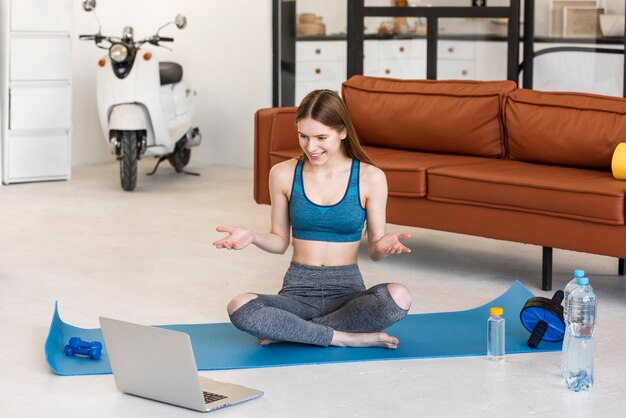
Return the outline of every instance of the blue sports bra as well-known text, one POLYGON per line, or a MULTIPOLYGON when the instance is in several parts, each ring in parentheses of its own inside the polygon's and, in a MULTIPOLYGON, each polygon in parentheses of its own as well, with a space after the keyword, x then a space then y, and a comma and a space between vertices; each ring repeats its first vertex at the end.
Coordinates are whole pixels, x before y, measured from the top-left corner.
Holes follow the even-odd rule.
POLYGON ((302 173, 303 161, 298 161, 295 170, 289 205, 289 213, 293 238, 316 241, 337 242, 355 242, 361 239, 363 229, 367 211, 361 206, 359 182, 360 164, 359 160, 353 160, 347 189, 342 199, 334 205, 319 205, 309 200, 305 193, 302 173))

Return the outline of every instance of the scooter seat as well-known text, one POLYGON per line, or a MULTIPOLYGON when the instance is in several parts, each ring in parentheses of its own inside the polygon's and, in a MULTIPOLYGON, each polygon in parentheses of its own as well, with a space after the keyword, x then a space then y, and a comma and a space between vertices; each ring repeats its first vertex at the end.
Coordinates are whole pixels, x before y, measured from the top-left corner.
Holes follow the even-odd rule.
POLYGON ((182 66, 176 63, 172 62, 159 62, 160 81, 160 85, 164 85, 176 83, 182 80, 183 72, 182 66))

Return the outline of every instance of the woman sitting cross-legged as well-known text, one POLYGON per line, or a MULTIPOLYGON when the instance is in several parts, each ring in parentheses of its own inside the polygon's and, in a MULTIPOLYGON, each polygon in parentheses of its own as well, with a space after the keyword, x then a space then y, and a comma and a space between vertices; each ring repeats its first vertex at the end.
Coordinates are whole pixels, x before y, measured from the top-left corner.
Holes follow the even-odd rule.
POLYGON ((217 231, 229 234, 212 244, 219 249, 241 250, 251 244, 271 253, 285 253, 290 243, 290 227, 293 238, 293 255, 291 264, 285 275, 282 288, 277 295, 246 293, 234 297, 226 307, 231 320, 237 328, 259 338, 262 344, 285 341, 325 346, 378 347, 396 348, 399 342, 397 338, 388 334, 383 330, 405 317, 411 304, 411 294, 405 286, 397 283, 384 283, 366 289, 357 264, 357 256, 364 225, 367 220, 368 254, 374 262, 391 254, 411 253, 399 240, 409 238, 410 234, 385 234, 387 185, 384 173, 371 162, 361 147, 343 101, 336 93, 329 90, 315 90, 305 97, 297 111, 296 120, 302 157, 276 164, 270 171, 269 183, 271 200, 271 229, 269 233, 258 233, 242 227, 217 226, 217 231))

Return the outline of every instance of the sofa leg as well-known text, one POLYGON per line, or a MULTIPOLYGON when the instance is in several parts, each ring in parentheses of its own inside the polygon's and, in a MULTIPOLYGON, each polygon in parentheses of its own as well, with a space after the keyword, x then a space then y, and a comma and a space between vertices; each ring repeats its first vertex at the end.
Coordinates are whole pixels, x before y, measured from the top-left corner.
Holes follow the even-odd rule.
POLYGON ((543 247, 542 270, 542 290, 552 290, 552 265, 553 247, 543 247))
POLYGON ((622 276, 626 275, 625 274, 625 259, 623 258, 619 258, 618 265, 618 274, 622 276))

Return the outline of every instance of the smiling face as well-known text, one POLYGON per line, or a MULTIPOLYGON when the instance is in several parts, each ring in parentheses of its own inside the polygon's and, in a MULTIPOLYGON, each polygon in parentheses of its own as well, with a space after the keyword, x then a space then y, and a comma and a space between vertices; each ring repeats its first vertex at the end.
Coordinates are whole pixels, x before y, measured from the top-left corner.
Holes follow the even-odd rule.
POLYGON ((341 145, 342 140, 346 138, 346 129, 340 132, 311 118, 305 118, 297 122, 299 140, 299 144, 311 164, 316 165, 323 165, 328 161, 344 155, 341 145))

